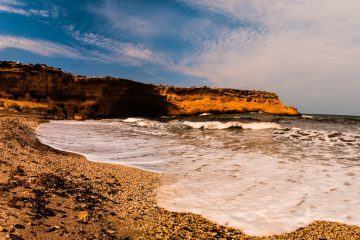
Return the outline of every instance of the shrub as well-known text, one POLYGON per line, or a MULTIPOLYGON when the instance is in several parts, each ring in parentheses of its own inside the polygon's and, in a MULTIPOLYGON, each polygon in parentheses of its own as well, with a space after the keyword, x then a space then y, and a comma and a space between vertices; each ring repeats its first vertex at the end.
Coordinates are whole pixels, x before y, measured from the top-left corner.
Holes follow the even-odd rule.
POLYGON ((11 66, 11 64, 10 63, 5 61, 1 61, 0 64, 0 68, 10 68, 11 66))
POLYGON ((37 63, 38 64, 36 64, 32 66, 32 70, 38 71, 42 69, 42 65, 37 63))

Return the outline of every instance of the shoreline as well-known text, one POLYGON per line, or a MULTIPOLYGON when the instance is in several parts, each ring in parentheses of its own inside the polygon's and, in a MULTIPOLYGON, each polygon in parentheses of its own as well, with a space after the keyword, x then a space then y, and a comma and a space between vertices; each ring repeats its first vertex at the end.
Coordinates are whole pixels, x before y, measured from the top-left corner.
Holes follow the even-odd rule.
POLYGON ((25 239, 191 239, 323 239, 360 239, 360 227, 331 222, 318 221, 291 233, 267 237, 254 237, 246 235, 239 230, 218 225, 197 214, 171 212, 157 206, 156 199, 156 190, 161 181, 161 174, 118 164, 104 163, 88 160, 79 154, 60 151, 43 144, 35 137, 35 127, 43 121, 40 116, 10 112, 0 111, 0 151, 2 155, 0 159, 0 238, 14 234, 25 239))
POLYGON ((50 146, 45 143, 41 142, 40 139, 38 139, 40 143, 44 145, 57 151, 66 153, 80 156, 81 157, 86 159, 87 161, 100 164, 104 164, 108 165, 119 166, 136 169, 137 170, 145 171, 146 172, 156 174, 161 174, 161 172, 153 171, 146 169, 141 168, 121 163, 113 163, 108 161, 104 161, 94 160, 89 158, 83 154, 73 151, 66 150, 62 150, 62 149, 50 146))

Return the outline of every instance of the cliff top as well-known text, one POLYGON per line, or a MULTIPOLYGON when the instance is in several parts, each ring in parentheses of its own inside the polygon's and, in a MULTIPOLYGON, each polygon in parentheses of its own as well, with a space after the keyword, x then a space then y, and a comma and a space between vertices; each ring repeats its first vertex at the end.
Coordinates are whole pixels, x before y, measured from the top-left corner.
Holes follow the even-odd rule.
POLYGON ((5 72, 21 72, 25 73, 38 72, 57 73, 73 77, 74 81, 128 81, 133 82, 138 84, 142 84, 151 85, 158 88, 166 93, 170 93, 182 95, 189 94, 198 94, 205 90, 208 93, 223 93, 227 95, 235 95, 240 94, 245 96, 249 95, 254 96, 260 96, 263 98, 269 98, 278 99, 278 96, 274 93, 265 91, 253 90, 242 90, 231 88, 220 88, 216 87, 212 88, 205 86, 179 87, 163 85, 158 85, 150 83, 145 83, 124 78, 117 77, 105 76, 92 77, 80 75, 73 75, 72 73, 63 71, 61 68, 56 68, 49 66, 45 64, 24 64, 19 62, 9 61, 0 61, 0 71, 5 72))

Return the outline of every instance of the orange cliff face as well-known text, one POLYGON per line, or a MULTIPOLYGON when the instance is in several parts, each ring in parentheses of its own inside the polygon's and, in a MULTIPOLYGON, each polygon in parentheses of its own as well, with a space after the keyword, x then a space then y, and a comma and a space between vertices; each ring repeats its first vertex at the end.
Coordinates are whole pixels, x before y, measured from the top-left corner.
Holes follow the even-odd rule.
POLYGON ((286 106, 280 102, 277 95, 273 93, 262 91, 255 91, 220 88, 197 87, 189 88, 180 88, 165 86, 160 86, 157 88, 161 96, 165 97, 167 101, 177 107, 169 114, 174 115, 188 115, 206 113, 247 112, 256 112, 260 111, 266 113, 280 115, 300 115, 296 108, 286 106))
POLYGON ((49 118, 72 119, 100 118, 136 116, 188 115, 209 112, 215 113, 261 111, 266 113, 288 115, 300 115, 295 108, 283 105, 275 94, 261 91, 249 91, 232 89, 210 88, 205 87, 179 88, 146 84, 124 79, 107 77, 93 78, 81 76, 74 76, 58 69, 38 64, 17 64, 13 62, 0 62, 0 109, 11 109, 19 111, 41 114, 49 118))

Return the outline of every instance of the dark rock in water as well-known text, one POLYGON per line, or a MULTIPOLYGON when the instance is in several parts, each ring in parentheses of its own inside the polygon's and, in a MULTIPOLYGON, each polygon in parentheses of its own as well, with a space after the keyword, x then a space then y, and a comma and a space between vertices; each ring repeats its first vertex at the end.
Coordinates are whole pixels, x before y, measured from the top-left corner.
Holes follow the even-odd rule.
POLYGON ((340 138, 338 139, 341 140, 343 142, 349 143, 354 142, 356 141, 352 139, 348 139, 340 138))
POLYGON ((23 240, 25 239, 19 236, 14 234, 10 234, 9 236, 11 240, 23 240))
POLYGON ((293 134, 289 136, 293 138, 299 139, 301 136, 293 134))
POLYGON ((342 133, 331 133, 333 134, 329 134, 328 137, 331 138, 342 136, 342 133))

